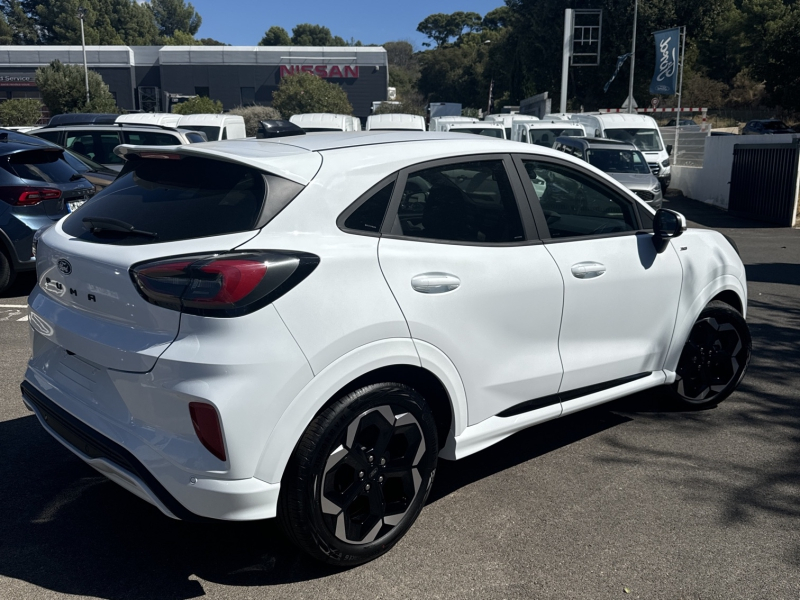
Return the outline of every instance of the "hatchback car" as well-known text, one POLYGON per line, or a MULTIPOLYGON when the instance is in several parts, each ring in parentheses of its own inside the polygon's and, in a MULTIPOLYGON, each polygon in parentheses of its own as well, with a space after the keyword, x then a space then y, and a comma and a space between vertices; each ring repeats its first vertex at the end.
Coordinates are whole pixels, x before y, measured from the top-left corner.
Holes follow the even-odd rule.
POLYGON ((36 266, 31 252, 33 236, 38 230, 52 224, 91 197, 94 193, 94 187, 64 160, 63 149, 43 144, 40 139, 31 144, 14 136, 29 137, 21 133, 0 133, 0 294, 12 284, 18 273, 33 270, 36 266))
POLYGON ((765 135, 788 134, 795 134, 794 130, 780 120, 774 119, 766 119, 764 120, 752 120, 748 122, 742 130, 742 135, 765 135))
POLYGON ((553 148, 585 160, 621 183, 632 192, 655 209, 662 208, 663 196, 660 182, 650 169, 643 154, 632 144, 601 138, 583 138, 564 136, 556 139, 553 148))
POLYGON ((293 541, 318 559, 342 566, 365 562, 389 550, 411 527, 431 490, 438 458, 458 460, 535 424, 659 385, 685 405, 711 406, 727 397, 741 380, 750 357, 745 270, 733 245, 715 230, 689 230, 679 213, 653 210, 590 164, 553 150, 478 136, 445 133, 361 132, 219 142, 176 147, 118 147, 127 164, 117 180, 78 211, 44 232, 37 245, 38 282, 29 299, 33 350, 22 387, 23 400, 50 434, 100 472, 173 518, 244 521, 278 516, 293 541))

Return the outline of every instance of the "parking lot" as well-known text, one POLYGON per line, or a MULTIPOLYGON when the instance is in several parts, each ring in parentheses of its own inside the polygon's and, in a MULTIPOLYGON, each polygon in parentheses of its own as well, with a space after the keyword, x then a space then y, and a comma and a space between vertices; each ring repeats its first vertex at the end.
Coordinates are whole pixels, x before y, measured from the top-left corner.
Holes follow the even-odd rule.
POLYGON ((737 219, 710 207, 672 195, 664 206, 684 212, 693 226, 718 228, 736 240, 749 275, 749 320, 754 342, 752 366, 739 390, 717 408, 701 411, 677 410, 654 391, 642 393, 521 432, 496 446, 456 463, 441 461, 429 502, 413 528, 390 553, 366 565, 339 573, 317 564, 290 546, 274 521, 201 525, 174 521, 93 471, 48 435, 20 401, 19 387, 29 350, 25 298, 35 280, 21 277, 0 305, 0 598, 92 597, 114 599, 253 598, 422 598, 711 599, 800 598, 800 267, 800 232, 737 219))

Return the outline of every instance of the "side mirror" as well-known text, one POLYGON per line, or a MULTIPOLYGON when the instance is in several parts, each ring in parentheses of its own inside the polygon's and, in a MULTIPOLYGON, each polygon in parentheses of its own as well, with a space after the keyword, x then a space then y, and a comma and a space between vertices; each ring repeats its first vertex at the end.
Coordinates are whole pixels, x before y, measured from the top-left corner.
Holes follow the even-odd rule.
POLYGON ((671 156, 673 151, 673 145, 667 145, 666 148, 667 154, 671 156))
POLYGON ((687 228, 685 217, 678 212, 666 209, 659 209, 654 216, 654 223, 653 227, 654 231, 653 242, 657 253, 661 253, 665 251, 669 243, 670 239, 680 236, 687 228))

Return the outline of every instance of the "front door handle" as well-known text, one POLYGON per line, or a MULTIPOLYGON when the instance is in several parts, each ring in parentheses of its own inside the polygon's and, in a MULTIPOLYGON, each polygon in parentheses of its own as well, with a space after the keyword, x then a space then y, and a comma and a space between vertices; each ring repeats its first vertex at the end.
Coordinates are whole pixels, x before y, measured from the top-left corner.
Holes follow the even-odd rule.
POLYGON ((421 293, 430 294, 437 294, 449 292, 458 288, 461 282, 459 278, 451 274, 436 272, 430 272, 417 275, 411 278, 411 285, 414 290, 421 293))
POLYGON ((576 278, 585 279, 595 278, 603 275, 606 271, 605 265, 595 262, 583 262, 575 264, 571 268, 571 272, 576 278))

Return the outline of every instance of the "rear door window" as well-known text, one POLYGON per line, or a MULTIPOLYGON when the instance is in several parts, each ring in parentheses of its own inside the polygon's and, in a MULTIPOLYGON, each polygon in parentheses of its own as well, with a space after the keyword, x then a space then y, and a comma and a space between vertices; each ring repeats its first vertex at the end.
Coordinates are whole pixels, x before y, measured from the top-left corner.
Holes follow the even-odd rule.
POLYGON ((76 171, 62 159, 63 151, 59 150, 34 150, 7 155, 1 163, 4 169, 22 179, 50 183, 69 183, 72 177, 77 175, 76 171))
POLYGON ((125 143, 135 145, 153 145, 157 146, 176 145, 181 145, 182 141, 176 136, 168 133, 153 131, 124 131, 125 143))
POLYGON ((32 133, 31 135, 35 135, 35 136, 60 145, 61 136, 62 132, 60 131, 45 131, 41 132, 32 133))
POLYGON ((126 165, 118 179, 65 221, 63 227, 67 234, 90 242, 111 244, 130 245, 166 242, 255 230, 264 205, 267 188, 263 172, 242 165, 194 157, 184 157, 179 160, 133 159, 126 165), (83 220, 88 218, 113 219, 155 236, 132 235, 111 231, 90 232, 83 220))

